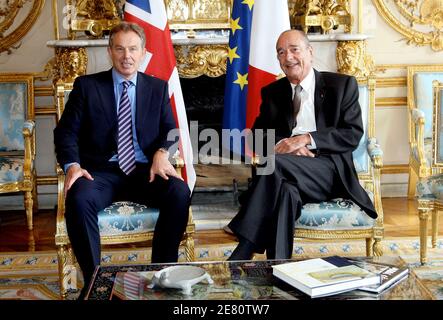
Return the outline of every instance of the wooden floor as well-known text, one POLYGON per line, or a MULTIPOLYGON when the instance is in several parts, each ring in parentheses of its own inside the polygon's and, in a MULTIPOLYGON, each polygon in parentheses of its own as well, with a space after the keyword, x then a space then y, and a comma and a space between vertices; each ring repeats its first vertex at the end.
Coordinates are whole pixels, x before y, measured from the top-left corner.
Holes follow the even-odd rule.
MULTIPOLYGON (((21 211, 0 211, 0 252, 55 250, 54 240, 55 226, 55 212, 51 210, 42 210, 35 214, 34 221, 34 228, 33 232, 28 232, 26 227, 25 218, 25 213, 21 211)), ((415 201, 404 198, 383 198, 385 237, 418 237, 418 216, 415 201)), ((200 231, 195 234, 196 244, 210 244, 225 243, 235 241, 234 237, 219 230, 215 231, 200 231)), ((440 219, 439 234, 443 236, 443 219, 440 219)))

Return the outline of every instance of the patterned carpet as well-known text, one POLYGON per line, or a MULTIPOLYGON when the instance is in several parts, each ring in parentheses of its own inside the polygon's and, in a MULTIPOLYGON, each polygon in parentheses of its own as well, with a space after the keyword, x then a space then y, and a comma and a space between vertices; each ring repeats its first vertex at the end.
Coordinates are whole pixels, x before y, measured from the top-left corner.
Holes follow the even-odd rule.
MULTIPOLYGON (((59 288, 57 272, 57 257, 55 251, 31 253, 0 253, 0 300, 15 300, 19 299, 28 300, 54 300, 59 299, 59 288)), ((417 238, 392 238, 383 240, 384 255, 398 255, 407 263, 437 300, 443 300, 443 240, 439 241, 437 247, 428 249, 429 263, 422 267, 419 262, 419 243, 417 238)), ((365 250, 364 241, 327 242, 297 241, 294 247, 294 258, 301 259, 334 255, 347 256, 365 256, 365 250)), ((139 264, 148 263, 150 258, 150 249, 116 249, 103 252, 102 263, 106 265, 121 264, 139 264)), ((196 248, 196 256, 198 261, 209 261, 224 260, 229 256, 236 244, 236 243, 221 245, 216 245, 196 248)), ((67 299, 75 299, 77 293, 72 292, 67 299)), ((184 261, 184 252, 180 252, 180 261, 184 261)), ((263 255, 258 255, 256 259, 264 259, 263 255)))

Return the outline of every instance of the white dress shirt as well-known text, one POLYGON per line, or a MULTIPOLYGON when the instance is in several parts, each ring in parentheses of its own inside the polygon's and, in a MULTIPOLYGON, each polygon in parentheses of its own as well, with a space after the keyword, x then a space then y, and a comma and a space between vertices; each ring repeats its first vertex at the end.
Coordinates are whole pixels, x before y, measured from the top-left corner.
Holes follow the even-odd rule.
MULTIPOLYGON (((304 80, 300 82, 302 88, 301 95, 301 101, 300 110, 297 116, 297 125, 293 128, 291 136, 300 135, 316 131, 315 108, 314 104, 315 90, 315 75, 312 67, 310 71, 304 80)), ((310 149, 314 149, 317 147, 311 135, 311 144, 307 146, 309 150, 310 149)), ((292 97, 294 97, 296 84, 290 83, 292 88, 292 97)))

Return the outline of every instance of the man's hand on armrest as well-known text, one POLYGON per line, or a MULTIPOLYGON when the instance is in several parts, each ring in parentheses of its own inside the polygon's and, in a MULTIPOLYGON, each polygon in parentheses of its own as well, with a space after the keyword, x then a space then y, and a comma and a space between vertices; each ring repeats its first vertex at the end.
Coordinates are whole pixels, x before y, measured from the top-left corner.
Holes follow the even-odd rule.
POLYGON ((149 182, 153 182, 156 174, 166 180, 168 180, 170 175, 177 178, 183 180, 183 179, 177 172, 170 162, 169 159, 169 152, 161 147, 160 149, 156 151, 153 158, 153 162, 150 171, 150 178, 149 182))
POLYGON ((67 168, 65 179, 64 188, 64 197, 66 197, 68 191, 78 178, 79 178, 83 176, 86 178, 90 180, 94 180, 87 170, 81 168, 79 164, 78 163, 74 163, 67 168))
POLYGON ((296 155, 301 155, 313 157, 316 156, 306 147, 311 144, 311 136, 308 134, 302 134, 304 135, 299 135, 287 138, 280 140, 278 144, 275 147, 275 153, 279 154, 283 154, 288 153, 296 155))

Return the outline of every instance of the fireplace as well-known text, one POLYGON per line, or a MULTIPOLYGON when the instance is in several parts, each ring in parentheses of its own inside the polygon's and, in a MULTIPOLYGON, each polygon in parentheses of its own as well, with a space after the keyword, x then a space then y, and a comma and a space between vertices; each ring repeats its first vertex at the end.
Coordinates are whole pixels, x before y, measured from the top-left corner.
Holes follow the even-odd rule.
MULTIPOLYGON (((198 131, 200 132, 205 129, 210 128, 216 130, 221 137, 221 132, 223 119, 224 97, 225 80, 227 76, 223 75, 216 77, 210 77, 202 74, 201 76, 193 78, 180 78, 180 81, 184 99, 188 123, 191 121, 198 121, 198 131)), ((205 142, 200 141, 199 146, 205 142)))

